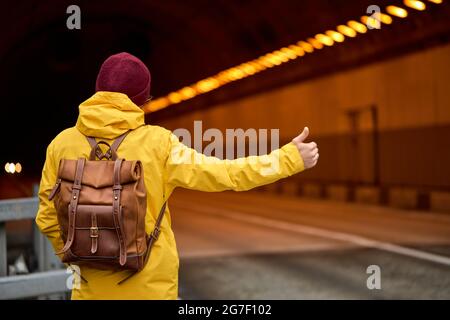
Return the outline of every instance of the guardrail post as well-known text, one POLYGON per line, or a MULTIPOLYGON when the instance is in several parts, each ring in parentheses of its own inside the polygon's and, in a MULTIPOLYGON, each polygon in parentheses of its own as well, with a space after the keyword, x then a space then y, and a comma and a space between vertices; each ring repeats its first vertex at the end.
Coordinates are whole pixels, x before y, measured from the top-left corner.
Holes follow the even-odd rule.
POLYGON ((34 250, 37 262, 38 267, 38 271, 42 271, 41 272, 46 270, 45 265, 45 251, 44 240, 42 235, 36 224, 34 222, 33 227, 33 236, 34 240, 33 242, 34 246, 34 250))
MULTIPOLYGON (((45 244, 43 236, 40 231, 35 222, 33 220, 33 234, 34 242, 33 240, 34 247, 34 251, 36 256, 38 267, 38 271, 42 272, 47 270, 46 267, 47 262, 46 264, 45 244)), ((36 197, 38 196, 39 185, 37 184, 33 184, 33 196, 36 197)))
POLYGON ((7 274, 7 245, 6 230, 6 226, 4 222, 0 222, 0 277, 6 276, 7 274))

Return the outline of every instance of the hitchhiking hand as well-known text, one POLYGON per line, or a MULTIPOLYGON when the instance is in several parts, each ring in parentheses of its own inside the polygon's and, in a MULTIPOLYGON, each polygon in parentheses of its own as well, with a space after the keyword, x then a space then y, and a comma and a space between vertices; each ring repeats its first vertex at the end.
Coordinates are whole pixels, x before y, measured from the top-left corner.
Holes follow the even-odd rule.
POLYGON ((308 169, 313 167, 317 164, 319 156, 317 144, 314 142, 304 143, 304 140, 308 137, 309 133, 309 128, 305 127, 301 134, 294 138, 292 141, 297 147, 303 160, 305 169, 308 169))

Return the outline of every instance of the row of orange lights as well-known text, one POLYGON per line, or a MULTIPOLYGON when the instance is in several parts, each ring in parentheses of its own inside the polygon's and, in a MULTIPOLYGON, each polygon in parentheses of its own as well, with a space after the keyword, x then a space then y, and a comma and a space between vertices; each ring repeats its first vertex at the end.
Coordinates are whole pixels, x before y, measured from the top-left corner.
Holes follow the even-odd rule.
MULTIPOLYGON (((173 92, 150 102, 143 108, 146 113, 153 112, 195 97, 199 95, 216 89, 226 84, 255 74, 262 71, 301 57, 316 50, 320 50, 326 46, 333 46, 334 44, 343 42, 346 37, 352 38, 365 33, 370 29, 379 29, 381 24, 390 25, 393 21, 392 16, 399 18, 405 18, 409 15, 407 9, 398 6, 390 5, 385 8, 386 13, 376 13, 371 16, 362 16, 359 22, 355 20, 348 21, 344 26, 344 24, 337 26, 336 30, 329 30, 323 33, 320 33, 315 36, 267 54, 253 60, 225 70, 215 75, 199 81, 196 83, 173 92)), ((406 7, 421 11, 426 9, 426 5, 423 1, 413 0, 404 0, 403 2, 406 7)), ((444 0, 428 0, 428 1, 439 5, 444 0)))

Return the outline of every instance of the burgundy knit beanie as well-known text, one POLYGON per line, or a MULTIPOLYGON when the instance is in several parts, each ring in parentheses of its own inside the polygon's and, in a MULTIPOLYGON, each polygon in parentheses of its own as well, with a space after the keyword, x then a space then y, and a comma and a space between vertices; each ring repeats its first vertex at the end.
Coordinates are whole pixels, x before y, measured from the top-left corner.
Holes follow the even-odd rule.
POLYGON ((141 106, 149 99, 150 95, 151 76, 149 70, 141 60, 134 56, 126 52, 122 52, 111 56, 104 61, 97 77, 96 84, 96 91, 107 91, 123 93, 127 95, 136 105, 141 106))

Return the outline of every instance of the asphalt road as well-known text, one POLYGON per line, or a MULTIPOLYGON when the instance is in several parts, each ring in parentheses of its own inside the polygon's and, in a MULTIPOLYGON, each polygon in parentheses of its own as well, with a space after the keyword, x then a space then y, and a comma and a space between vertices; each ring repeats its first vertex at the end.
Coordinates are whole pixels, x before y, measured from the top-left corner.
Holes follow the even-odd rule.
POLYGON ((450 299, 450 215, 426 212, 409 211, 383 207, 287 197, 255 192, 239 193, 202 193, 178 189, 170 201, 174 231, 180 256, 180 298, 185 299, 415 299, 450 299))

